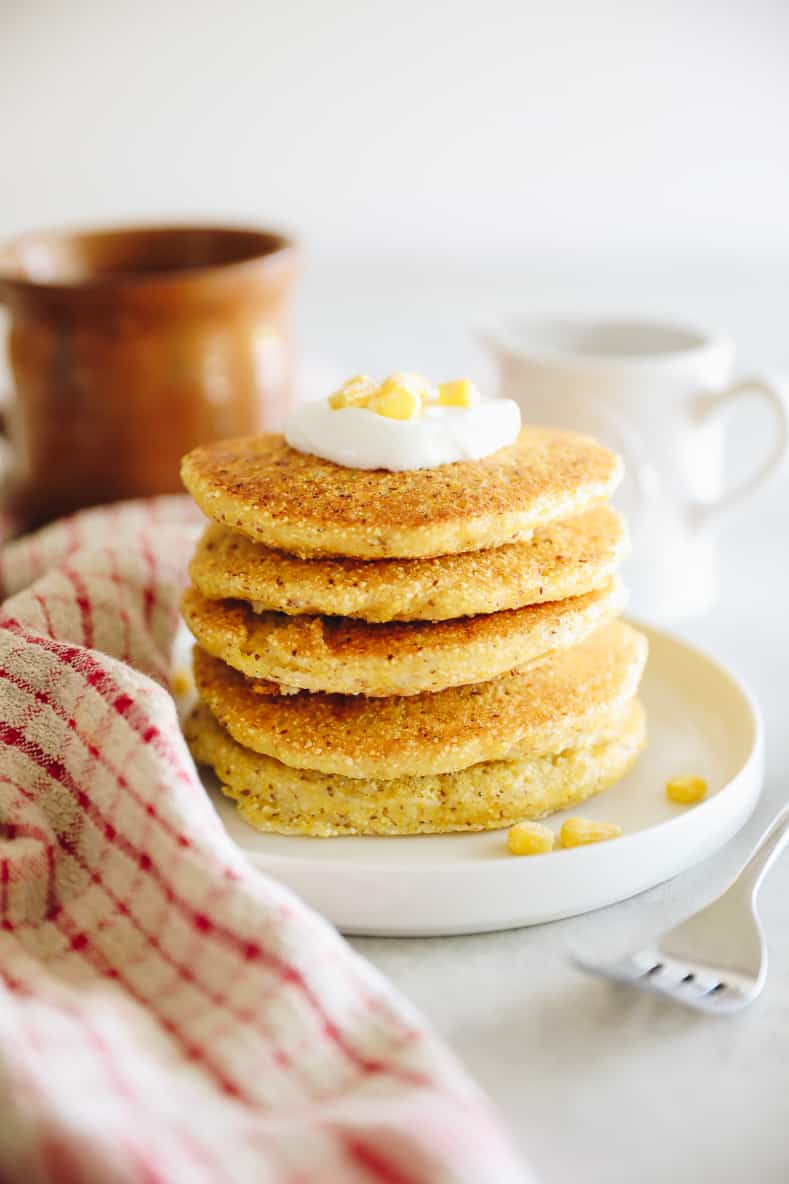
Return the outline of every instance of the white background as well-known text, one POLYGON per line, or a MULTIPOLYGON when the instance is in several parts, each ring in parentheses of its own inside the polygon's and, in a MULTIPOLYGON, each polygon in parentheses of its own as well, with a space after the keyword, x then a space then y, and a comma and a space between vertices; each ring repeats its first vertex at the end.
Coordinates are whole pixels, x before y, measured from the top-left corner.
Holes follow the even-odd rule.
POLYGON ((303 351, 345 369, 418 367, 453 372, 478 365, 469 329, 498 312, 539 308, 653 312, 726 327, 741 341, 747 360, 789 365, 789 215, 789 6, 781 0, 665 0, 660 1, 510 0, 381 3, 368 0, 270 0, 260 3, 148 0, 0 0, 0 238, 36 226, 179 217, 239 219, 288 227, 306 244, 299 320, 303 351))
POLYGON ((0 213, 3 232, 38 224, 192 212, 223 213, 288 224, 325 248, 509 253, 535 248, 776 247, 789 245, 787 138, 789 119, 789 6, 779 0, 552 1, 508 0, 380 3, 369 0, 279 0, 260 3, 75 0, 3 0, 0 46, 3 172, 0 213))

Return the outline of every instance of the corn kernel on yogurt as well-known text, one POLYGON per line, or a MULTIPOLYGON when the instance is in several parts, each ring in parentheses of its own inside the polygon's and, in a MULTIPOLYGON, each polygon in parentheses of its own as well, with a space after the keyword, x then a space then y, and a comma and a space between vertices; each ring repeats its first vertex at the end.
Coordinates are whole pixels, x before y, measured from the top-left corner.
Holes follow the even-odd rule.
POLYGON ((468 379, 456 379, 436 385, 420 375, 410 372, 396 372, 379 384, 366 374, 355 375, 327 398, 297 407, 288 418, 284 434, 290 447, 351 468, 402 471, 428 468, 460 461, 481 459, 516 441, 521 424, 519 408, 510 400, 501 399, 482 401, 475 385, 468 379))

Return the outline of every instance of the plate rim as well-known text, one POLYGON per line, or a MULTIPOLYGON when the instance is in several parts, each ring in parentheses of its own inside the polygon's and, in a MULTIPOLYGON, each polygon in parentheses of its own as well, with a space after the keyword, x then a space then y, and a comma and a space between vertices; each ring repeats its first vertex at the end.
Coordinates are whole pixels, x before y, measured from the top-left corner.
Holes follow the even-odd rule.
MULTIPOLYGON (((581 880, 599 882, 600 891, 587 905, 564 909, 557 898, 556 911, 549 908, 491 908, 486 921, 449 922, 450 911, 444 910, 447 922, 426 919, 419 923, 382 916, 379 921, 342 917, 342 876, 389 882, 406 874, 414 883, 429 884, 430 877, 441 877, 435 891, 475 882, 481 894, 537 890, 545 873, 543 861, 514 858, 502 845, 501 853, 420 859, 391 857, 384 861, 355 851, 344 870, 343 862, 314 857, 320 847, 298 853, 255 851, 242 843, 225 822, 232 817, 252 836, 279 839, 312 837, 259 832, 239 816, 235 805, 217 787, 206 792, 227 837, 261 873, 271 875, 349 936, 421 937, 502 931, 582 915, 633 897, 666 881, 715 854, 741 830, 758 804, 764 784, 765 732, 761 708, 746 679, 704 649, 672 631, 647 622, 631 619, 650 639, 675 647, 707 667, 716 679, 724 682, 748 728, 743 738, 744 750, 732 774, 710 798, 688 809, 617 838, 619 874, 639 861, 632 850, 646 843, 653 849, 646 862, 656 861, 653 844, 671 847, 677 855, 665 860, 666 874, 655 876, 651 871, 639 886, 623 891, 604 887, 610 876, 609 844, 595 844, 570 850, 555 849, 551 854, 552 877, 558 876, 572 853, 581 880), (317 874, 331 880, 339 872, 332 891, 339 895, 321 907, 309 879, 317 874), (700 839, 699 830, 713 836, 711 844, 700 839)), ((401 840, 401 836, 346 836, 351 840, 370 838, 401 840)), ((414 835, 411 840, 445 839, 444 835, 414 835)), ((491 834, 485 831, 467 836, 473 839, 491 834)), ((633 885, 632 869, 623 878, 633 885)), ((315 837, 316 845, 333 841, 315 837)), ((508 828, 503 826, 493 833, 503 834, 508 828)))

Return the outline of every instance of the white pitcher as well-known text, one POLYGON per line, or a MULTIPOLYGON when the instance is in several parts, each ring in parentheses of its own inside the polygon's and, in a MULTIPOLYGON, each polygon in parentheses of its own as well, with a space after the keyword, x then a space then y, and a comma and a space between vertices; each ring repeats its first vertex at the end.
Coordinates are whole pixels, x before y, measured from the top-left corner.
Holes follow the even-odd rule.
POLYGON ((677 621, 699 614, 711 606, 718 594, 718 525, 723 515, 771 478, 786 460, 789 441, 789 403, 786 384, 760 376, 734 379, 734 345, 727 337, 647 322, 564 320, 518 320, 483 335, 499 367, 500 394, 518 401, 525 422, 555 425, 594 435, 623 455, 628 471, 617 501, 629 518, 634 551, 626 572, 634 613, 665 621, 677 621), (743 394, 759 394, 774 412, 774 427, 763 461, 752 475, 732 487, 724 484, 724 425, 726 409, 743 394))

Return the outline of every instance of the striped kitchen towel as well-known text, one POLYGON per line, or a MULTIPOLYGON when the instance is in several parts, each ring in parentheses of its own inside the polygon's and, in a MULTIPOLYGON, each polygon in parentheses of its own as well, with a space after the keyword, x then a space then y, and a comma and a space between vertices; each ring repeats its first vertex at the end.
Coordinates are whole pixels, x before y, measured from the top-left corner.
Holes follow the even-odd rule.
POLYGON ((505 1184, 525 1178, 487 1102, 421 1017, 313 911, 249 865, 219 826, 182 739, 168 685, 179 595, 200 521, 187 499, 171 498, 91 510, 6 546, 0 564, 5 599, 0 620, 0 1181, 33 1184, 256 1182, 286 1184, 505 1184))

